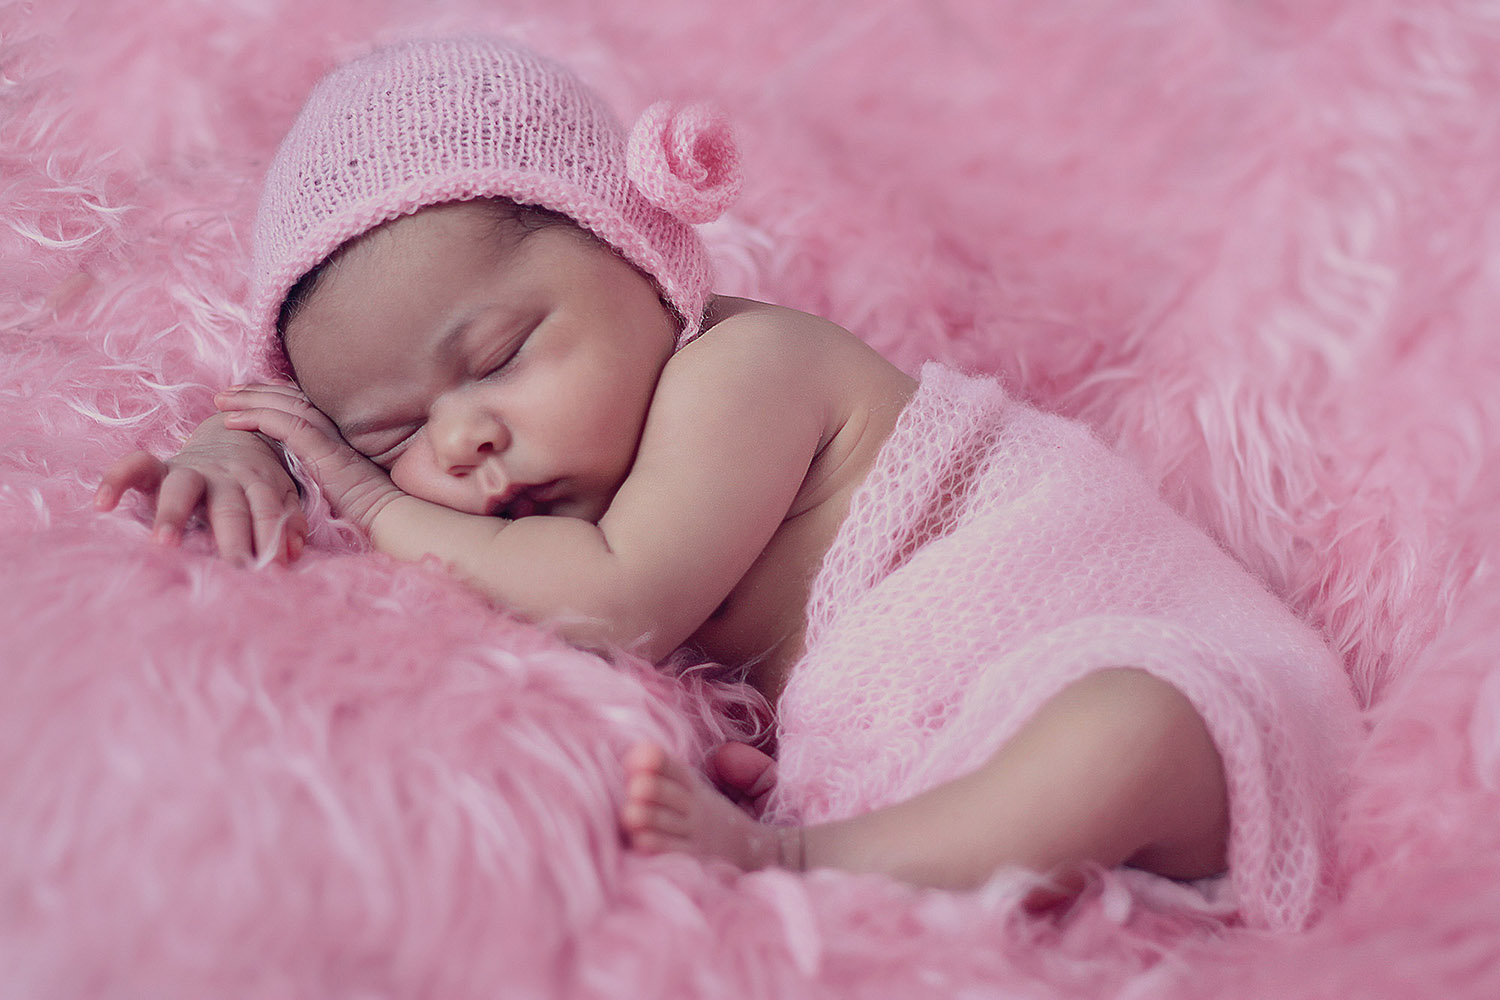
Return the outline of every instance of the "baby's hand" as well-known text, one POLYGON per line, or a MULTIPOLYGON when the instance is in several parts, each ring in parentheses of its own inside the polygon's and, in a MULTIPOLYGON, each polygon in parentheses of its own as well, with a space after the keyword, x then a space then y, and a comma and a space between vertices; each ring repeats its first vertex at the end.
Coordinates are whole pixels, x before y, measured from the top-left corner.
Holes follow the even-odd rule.
POLYGON ((270 443, 250 432, 226 428, 223 417, 216 415, 205 420, 186 441, 178 454, 165 462, 142 450, 119 459, 104 475, 94 501, 100 511, 113 510, 128 489, 156 496, 152 538, 160 544, 177 545, 193 512, 202 506, 221 556, 240 564, 259 556, 286 563, 296 559, 303 549, 307 529, 296 486, 270 443))
POLYGON ((330 419, 310 403, 295 386, 262 384, 232 388, 215 396, 215 404, 224 414, 225 427, 248 431, 256 431, 279 442, 297 458, 318 483, 337 516, 352 522, 368 533, 376 515, 390 501, 404 495, 391 481, 386 471, 348 444, 330 419))

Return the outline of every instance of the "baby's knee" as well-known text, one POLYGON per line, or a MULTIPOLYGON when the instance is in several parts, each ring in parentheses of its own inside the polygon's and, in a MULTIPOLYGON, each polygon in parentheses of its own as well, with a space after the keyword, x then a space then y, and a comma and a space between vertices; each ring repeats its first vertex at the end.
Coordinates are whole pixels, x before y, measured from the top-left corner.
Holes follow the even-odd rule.
POLYGON ((1075 682, 1060 693, 1054 701, 1057 706, 1075 717, 1075 724, 1124 750, 1136 747, 1143 749, 1169 745, 1206 731, 1201 717, 1191 702, 1178 688, 1140 668, 1119 667, 1096 671, 1075 682))
POLYGON ((1181 779, 1186 773, 1221 774, 1222 764, 1206 722, 1188 697, 1170 683, 1138 668, 1119 668, 1099 672, 1079 682, 1080 695, 1093 701, 1091 714, 1099 719, 1100 730, 1117 751, 1158 779, 1181 779))
POLYGON ((1227 787, 1222 760, 1206 722, 1188 697, 1171 684, 1139 669, 1105 671, 1098 683, 1099 694, 1109 696, 1112 734, 1122 765, 1130 770, 1141 793, 1141 805, 1148 846, 1132 863, 1175 877, 1199 877, 1223 870, 1229 824, 1227 787))
POLYGON ((1109 728, 1121 736, 1135 734, 1138 739, 1151 739, 1203 727, 1202 719, 1191 701, 1175 686, 1143 669, 1131 667, 1101 669, 1076 682, 1059 696, 1060 700, 1072 700, 1082 710, 1091 715, 1107 718, 1113 723, 1109 728))

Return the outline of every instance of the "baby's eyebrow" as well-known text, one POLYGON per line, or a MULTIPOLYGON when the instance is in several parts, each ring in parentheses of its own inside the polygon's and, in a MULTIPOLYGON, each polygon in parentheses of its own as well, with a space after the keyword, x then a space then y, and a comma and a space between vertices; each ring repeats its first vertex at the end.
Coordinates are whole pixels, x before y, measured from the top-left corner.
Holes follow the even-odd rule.
POLYGON ((448 362, 461 353, 460 349, 464 338, 477 317, 484 310, 477 310, 457 320, 438 340, 434 346, 434 355, 443 362, 448 362))

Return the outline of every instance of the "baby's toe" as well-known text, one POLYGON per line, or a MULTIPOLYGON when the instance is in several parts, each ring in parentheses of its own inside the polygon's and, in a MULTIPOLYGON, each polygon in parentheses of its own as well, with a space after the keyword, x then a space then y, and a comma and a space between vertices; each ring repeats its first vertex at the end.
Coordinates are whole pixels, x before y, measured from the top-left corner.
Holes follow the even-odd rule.
POLYGON ((721 787, 749 800, 754 800, 766 794, 774 787, 776 780, 776 762, 773 758, 752 746, 738 742, 728 742, 719 746, 709 758, 710 772, 721 787))
POLYGON ((668 759, 666 752, 658 745, 648 742, 641 742, 632 746, 622 758, 622 763, 628 773, 653 772, 659 773, 665 765, 668 759))
POLYGON ((671 808, 632 798, 621 810, 620 819, 622 827, 635 838, 647 835, 681 839, 688 834, 688 818, 680 812, 671 808))
POLYGON ((664 834, 658 831, 648 829, 636 831, 627 831, 627 843, 630 849, 640 854, 651 855, 682 852, 684 843, 681 838, 664 834))
POLYGON ((627 798, 631 801, 685 815, 690 811, 692 792, 680 781, 659 773, 639 772, 630 777, 626 787, 627 798))
POLYGON ((624 766, 632 781, 645 777, 655 777, 668 785, 675 784, 690 790, 701 780, 694 770, 681 760, 668 754, 660 747, 651 743, 640 743, 630 749, 622 760, 624 766))

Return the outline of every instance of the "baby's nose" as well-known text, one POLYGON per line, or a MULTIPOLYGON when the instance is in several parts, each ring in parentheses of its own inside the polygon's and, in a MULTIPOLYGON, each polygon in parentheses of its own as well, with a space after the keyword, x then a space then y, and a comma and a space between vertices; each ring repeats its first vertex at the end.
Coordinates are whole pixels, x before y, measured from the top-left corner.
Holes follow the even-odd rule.
POLYGON ((433 407, 429 417, 428 433, 439 462, 448 474, 461 475, 470 472, 490 456, 504 451, 510 443, 510 437, 503 421, 483 407, 461 400, 453 400, 433 407))

